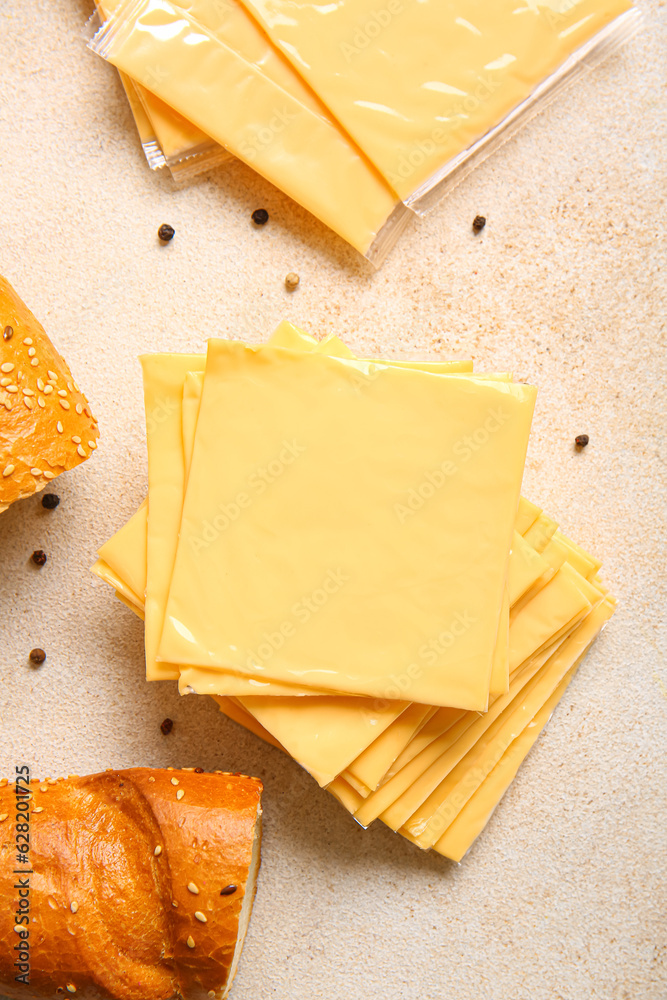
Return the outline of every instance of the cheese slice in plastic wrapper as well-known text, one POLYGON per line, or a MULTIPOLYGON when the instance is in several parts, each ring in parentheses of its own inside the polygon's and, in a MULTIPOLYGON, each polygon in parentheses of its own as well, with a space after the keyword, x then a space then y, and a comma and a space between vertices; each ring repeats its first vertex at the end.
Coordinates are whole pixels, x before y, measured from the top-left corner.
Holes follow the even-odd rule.
POLYGON ((126 0, 90 43, 95 51, 146 88, 308 210, 375 264, 380 264, 411 216, 396 194, 339 125, 278 85, 253 63, 249 62, 180 8, 166 0, 126 0))
POLYGON ((339 3, 306 3, 299 0, 242 0, 275 45, 279 46, 404 202, 422 213, 434 204, 445 189, 515 127, 541 107, 547 96, 626 39, 637 21, 628 0, 534 0, 518 4, 513 0, 422 0, 418 3, 393 0, 379 7, 375 0, 349 0, 339 3))

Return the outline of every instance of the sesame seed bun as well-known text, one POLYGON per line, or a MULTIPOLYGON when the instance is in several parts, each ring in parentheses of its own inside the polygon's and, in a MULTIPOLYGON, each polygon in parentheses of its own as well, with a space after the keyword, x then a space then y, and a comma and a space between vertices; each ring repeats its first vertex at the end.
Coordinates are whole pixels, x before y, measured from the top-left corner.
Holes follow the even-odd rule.
POLYGON ((0 275, 0 512, 15 501, 44 489, 61 473, 79 465, 97 448, 99 432, 87 401, 76 385, 68 366, 48 338, 43 328, 7 281, 0 275))
POLYGON ((222 1000, 227 996, 238 962, 254 898, 259 858, 262 782, 240 775, 164 769, 133 768, 31 783, 30 863, 23 865, 16 861, 16 785, 0 783, 0 995, 23 1000, 74 996, 83 1000, 222 1000), (29 920, 21 920, 16 870, 29 870, 29 920), (29 983, 16 982, 16 947, 27 939, 30 969, 29 983), (27 923, 29 935, 19 933, 27 923))

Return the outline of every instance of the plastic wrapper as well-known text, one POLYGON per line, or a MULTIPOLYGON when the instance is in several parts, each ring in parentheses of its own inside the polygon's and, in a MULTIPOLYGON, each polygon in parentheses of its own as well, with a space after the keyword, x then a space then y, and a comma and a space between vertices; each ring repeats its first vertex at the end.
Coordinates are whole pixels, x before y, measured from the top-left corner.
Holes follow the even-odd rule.
POLYGON ((556 90, 625 40, 637 22, 628 0, 534 0, 517 4, 515 0, 423 0, 418 3, 390 0, 380 6, 373 0, 351 0, 335 4, 313 4, 290 0, 243 0, 244 4, 408 206, 423 214, 456 182, 520 124, 537 111, 556 90))
POLYGON ((412 215, 345 133, 333 121, 279 86, 253 63, 249 62, 176 6, 163 0, 128 0, 93 39, 92 48, 268 179, 346 240, 376 265, 381 263, 412 215))

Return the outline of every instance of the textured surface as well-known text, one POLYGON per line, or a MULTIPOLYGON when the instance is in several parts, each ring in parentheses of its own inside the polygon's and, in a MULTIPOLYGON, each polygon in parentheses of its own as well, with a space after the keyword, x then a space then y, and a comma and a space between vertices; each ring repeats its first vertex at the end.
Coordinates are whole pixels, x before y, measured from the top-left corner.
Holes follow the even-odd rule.
POLYGON ((665 1000, 665 717, 667 706, 664 503, 664 148, 665 7, 647 0, 644 32, 503 147, 423 223, 407 234, 379 273, 277 192, 236 163, 181 191, 145 166, 118 78, 84 46, 79 30, 90 10, 85 0, 3 0, 0 19, 0 266, 63 352, 100 420, 101 447, 91 461, 58 480, 59 509, 46 512, 35 497, 0 515, 0 714, 0 765, 5 775, 23 758, 41 775, 138 765, 223 767, 259 775, 266 782, 264 864, 253 922, 233 996, 255 1000, 357 996, 387 1000, 554 1000, 665 1000), (137 507, 147 488, 138 353, 154 350, 199 350, 212 332, 259 339, 285 315, 319 333, 335 331, 361 352, 474 357, 479 368, 509 368, 540 387, 524 491, 604 560, 604 577, 621 599, 619 611, 587 660, 487 829, 460 868, 420 852, 379 825, 365 833, 299 768, 222 717, 210 699, 178 698, 174 682, 151 686, 143 682, 141 625, 88 570, 98 545, 137 507), (44 667, 30 669, 26 653, 37 644, 49 653, 44 667), (177 228, 173 243, 160 248, 155 233, 163 221, 177 228), (262 205, 272 214, 268 226, 253 230, 249 213, 262 205), (290 296, 282 286, 288 270, 301 274, 300 288, 290 296), (27 560, 37 546, 50 556, 41 572, 27 560), (485 232, 474 238, 470 223, 478 212, 489 218, 485 232), (588 432, 590 447, 575 455, 571 439, 588 432), (158 730, 165 715, 176 721, 170 737, 158 730))

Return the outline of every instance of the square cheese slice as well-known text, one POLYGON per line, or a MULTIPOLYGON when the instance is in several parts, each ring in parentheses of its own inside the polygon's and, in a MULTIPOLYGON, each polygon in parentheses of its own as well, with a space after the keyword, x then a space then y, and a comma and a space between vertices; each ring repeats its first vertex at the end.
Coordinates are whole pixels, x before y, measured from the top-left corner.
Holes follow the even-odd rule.
POLYGON ((535 392, 530 386, 408 369, 273 348, 251 348, 236 342, 211 340, 192 463, 159 660, 231 670, 254 677, 392 700, 404 693, 410 700, 484 710, 488 699, 489 679, 535 392))

